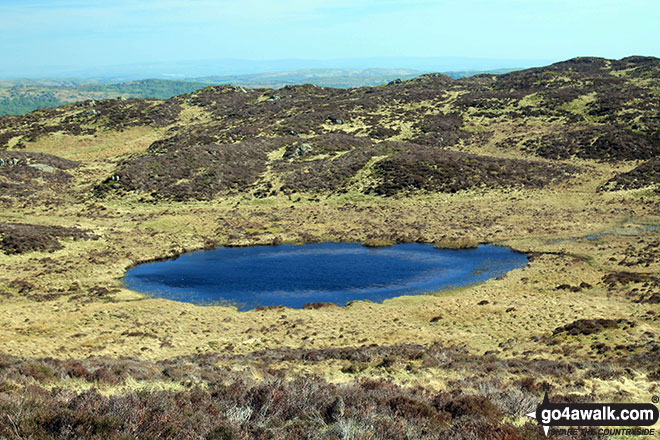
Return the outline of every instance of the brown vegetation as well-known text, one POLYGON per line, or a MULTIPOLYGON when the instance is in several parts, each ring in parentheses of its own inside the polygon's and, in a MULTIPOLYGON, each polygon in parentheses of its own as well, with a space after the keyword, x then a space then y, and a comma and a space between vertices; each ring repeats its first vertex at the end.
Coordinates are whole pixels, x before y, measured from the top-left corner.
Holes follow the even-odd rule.
POLYGON ((29 224, 7 223, 0 222, 0 250, 7 254, 19 254, 34 251, 48 251, 50 252, 64 248, 58 239, 63 238, 73 238, 73 240, 98 238, 87 231, 76 228, 70 228, 58 226, 46 226, 29 224))

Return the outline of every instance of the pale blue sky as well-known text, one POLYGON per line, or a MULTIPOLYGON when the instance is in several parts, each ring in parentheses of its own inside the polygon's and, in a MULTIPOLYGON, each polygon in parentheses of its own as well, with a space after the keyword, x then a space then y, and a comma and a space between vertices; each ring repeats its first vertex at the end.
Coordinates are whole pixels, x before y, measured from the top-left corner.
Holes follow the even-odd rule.
POLYGON ((485 58, 558 60, 587 55, 619 58, 634 54, 660 56, 660 1, 654 0, 406 0, 278 0, 138 0, 94 1, 0 0, 0 56, 4 71, 27 72, 43 66, 87 67, 163 61, 232 58, 259 60, 292 58, 308 59, 357 58, 391 56, 441 57, 452 56, 485 58))

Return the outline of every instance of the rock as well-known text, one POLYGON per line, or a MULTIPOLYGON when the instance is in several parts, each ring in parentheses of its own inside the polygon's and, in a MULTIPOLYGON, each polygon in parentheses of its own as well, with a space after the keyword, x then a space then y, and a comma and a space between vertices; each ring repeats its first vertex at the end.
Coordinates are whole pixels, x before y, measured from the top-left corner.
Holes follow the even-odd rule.
POLYGON ((313 151, 313 147, 310 145, 306 143, 302 143, 296 147, 295 148, 291 154, 292 159, 293 158, 299 158, 312 151, 313 151))
POLYGON ((57 170, 53 167, 45 164, 35 163, 31 163, 26 165, 44 172, 51 173, 55 173, 57 170))

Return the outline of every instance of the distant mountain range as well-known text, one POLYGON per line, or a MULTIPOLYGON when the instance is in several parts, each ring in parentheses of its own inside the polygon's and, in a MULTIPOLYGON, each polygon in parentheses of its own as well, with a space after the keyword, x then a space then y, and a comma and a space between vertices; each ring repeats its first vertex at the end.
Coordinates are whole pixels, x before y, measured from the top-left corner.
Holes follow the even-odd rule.
POLYGON ((57 66, 28 68, 23 66, 19 67, 9 62, 0 65, 0 78, 14 78, 18 77, 37 78, 41 77, 56 78, 70 78, 101 79, 115 83, 148 78, 184 80, 198 77, 262 74, 269 72, 285 72, 312 69, 334 70, 339 69, 371 70, 375 69, 398 70, 411 70, 425 73, 436 72, 483 71, 505 68, 525 68, 545 65, 558 60, 542 59, 508 59, 453 57, 369 57, 367 58, 349 58, 320 60, 298 59, 262 60, 228 59, 191 60, 167 62, 155 62, 136 64, 87 67, 57 66))
MULTIPOLYGON (((182 80, 150 79, 132 81, 114 82, 112 78, 16 78, 0 80, 0 115, 20 115, 40 108, 55 107, 63 104, 92 99, 106 99, 119 97, 132 98, 150 98, 165 99, 181 94, 188 93, 212 85, 230 84, 250 88, 270 88, 277 89, 288 85, 311 84, 326 87, 345 88, 384 85, 396 79, 406 80, 422 75, 424 71, 409 69, 387 69, 383 68, 353 69, 346 68, 340 69, 316 68, 249 74, 223 75, 189 78, 182 80)), ((451 71, 444 73, 454 78, 470 76, 481 73, 506 73, 517 69, 511 69, 451 71)))

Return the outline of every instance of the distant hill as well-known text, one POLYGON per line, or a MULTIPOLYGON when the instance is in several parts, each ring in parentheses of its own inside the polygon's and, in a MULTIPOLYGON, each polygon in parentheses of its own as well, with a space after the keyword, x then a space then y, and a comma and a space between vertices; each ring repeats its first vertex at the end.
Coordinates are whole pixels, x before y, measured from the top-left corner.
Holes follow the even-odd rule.
POLYGON ((213 76, 197 78, 195 80, 221 85, 228 84, 252 88, 271 88, 276 89, 291 85, 313 84, 319 86, 325 87, 346 88, 382 85, 396 79, 411 79, 426 72, 410 69, 303 69, 299 70, 241 75, 213 76))
POLYGON ((27 113, 40 108, 48 108, 70 103, 92 99, 105 99, 121 97, 132 98, 148 98, 167 99, 173 96, 191 92, 205 87, 210 84, 200 82, 151 79, 113 84, 90 83, 90 80, 80 80, 70 79, 64 80, 50 79, 28 80, 0 80, 0 115, 18 115, 27 113))
POLYGON ((82 93, 104 93, 115 94, 122 96, 140 98, 146 98, 167 99, 177 95, 191 92, 208 86, 209 82, 187 81, 180 81, 156 79, 148 79, 146 80, 134 81, 108 85, 98 84, 91 84, 78 86, 78 90, 82 93))
POLYGON ((183 60, 116 65, 102 65, 79 68, 60 66, 41 66, 32 68, 24 66, 18 68, 11 63, 0 64, 0 78, 15 78, 19 77, 40 78, 88 78, 95 80, 100 78, 109 79, 111 83, 115 83, 150 78, 183 80, 191 78, 214 76, 247 75, 271 72, 287 72, 309 69, 407 69, 422 72, 439 72, 484 71, 505 68, 526 68, 547 65, 558 60, 546 59, 515 59, 462 57, 450 56, 428 57, 394 56, 396 57, 369 57, 326 59, 265 59, 257 60, 222 58, 199 60, 183 60))
POLYGON ((481 74, 491 74, 498 75, 505 74, 517 71, 523 68, 501 68, 503 69, 483 70, 472 70, 454 71, 442 72, 443 74, 451 77, 455 79, 474 76, 481 74))
MULTIPOLYGON (((347 88, 384 85, 396 79, 408 80, 427 72, 410 69, 323 69, 319 68, 252 74, 201 77, 182 80, 149 79, 134 81, 112 83, 110 79, 98 78, 39 78, 35 79, 17 78, 0 80, 0 116, 25 114, 40 108, 50 108, 70 103, 92 99, 127 98, 146 98, 167 99, 177 95, 191 92, 212 85, 234 85, 249 88, 268 88, 277 89, 291 85, 311 84, 324 87, 347 88)), ((474 70, 445 72, 444 74, 453 78, 467 77, 483 73, 499 74, 511 72, 518 69, 498 69, 485 71, 474 70)))

